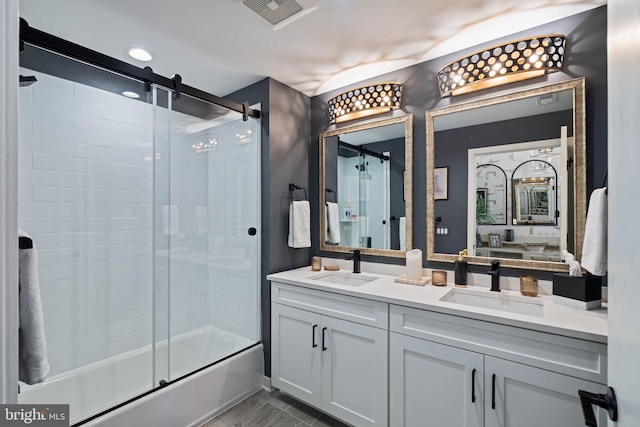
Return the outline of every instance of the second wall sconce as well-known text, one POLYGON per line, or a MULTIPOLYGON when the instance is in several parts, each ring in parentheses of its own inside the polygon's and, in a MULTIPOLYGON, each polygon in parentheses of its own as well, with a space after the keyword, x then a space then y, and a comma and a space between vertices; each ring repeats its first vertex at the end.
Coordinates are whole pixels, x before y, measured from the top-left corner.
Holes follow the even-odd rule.
POLYGON ((348 90, 330 99, 328 103, 330 123, 338 123, 382 113, 387 112, 400 107, 402 94, 402 84, 395 82, 382 82, 348 90))
POLYGON ((458 95, 541 76, 547 73, 562 70, 566 40, 565 35, 550 34, 513 41, 476 52, 448 64, 439 71, 437 77, 441 98, 458 95))

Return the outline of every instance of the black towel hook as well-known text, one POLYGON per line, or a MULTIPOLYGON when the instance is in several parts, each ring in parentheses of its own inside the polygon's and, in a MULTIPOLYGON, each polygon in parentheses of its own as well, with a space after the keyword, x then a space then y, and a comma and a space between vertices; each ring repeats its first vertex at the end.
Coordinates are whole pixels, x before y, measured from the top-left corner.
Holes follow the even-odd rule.
POLYGON ((33 247, 33 242, 31 238, 24 236, 19 236, 19 249, 32 249, 33 247))

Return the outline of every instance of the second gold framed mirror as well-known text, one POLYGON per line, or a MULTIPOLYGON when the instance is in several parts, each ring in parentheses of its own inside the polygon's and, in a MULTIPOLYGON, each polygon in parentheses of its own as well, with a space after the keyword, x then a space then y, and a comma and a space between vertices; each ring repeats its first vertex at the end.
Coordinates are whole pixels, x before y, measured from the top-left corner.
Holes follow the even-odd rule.
POLYGON ((585 80, 581 78, 497 97, 426 111, 427 170, 427 260, 454 262, 459 251, 465 248, 469 251, 468 263, 489 264, 492 259, 499 259, 502 266, 553 271, 565 271, 569 268, 563 261, 563 250, 574 254, 580 260, 586 213, 585 80), (434 195, 434 171, 442 167, 448 167, 448 199, 439 201, 434 195), (435 234, 435 228, 448 229, 448 235, 435 234))

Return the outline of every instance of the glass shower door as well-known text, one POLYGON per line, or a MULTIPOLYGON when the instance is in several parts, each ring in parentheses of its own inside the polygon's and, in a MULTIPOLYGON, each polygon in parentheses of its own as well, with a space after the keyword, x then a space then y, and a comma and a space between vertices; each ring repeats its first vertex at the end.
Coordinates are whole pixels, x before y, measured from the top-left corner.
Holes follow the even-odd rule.
MULTIPOLYGON (((30 235, 37 253, 37 266, 49 371, 46 381, 34 384, 21 383, 18 399, 20 403, 69 404, 71 421, 76 422, 142 393, 152 389, 152 273, 153 235, 151 214, 153 202, 153 108, 142 83, 82 64, 72 64, 120 89, 139 90, 141 98, 135 99, 53 75, 62 73, 64 67, 58 67, 51 75, 37 70, 44 64, 34 58, 54 55, 27 45, 21 61, 31 58, 33 68, 21 68, 21 74, 37 77, 37 81, 30 86, 20 88, 19 181, 19 227, 30 235)), ((71 60, 57 57, 58 64, 71 60)))
POLYGON ((170 100, 168 200, 159 200, 165 226, 162 232, 168 241, 169 367, 168 379, 173 380, 229 356, 259 342, 259 233, 260 121, 252 118, 244 122, 241 114, 183 94, 180 98, 170 100))

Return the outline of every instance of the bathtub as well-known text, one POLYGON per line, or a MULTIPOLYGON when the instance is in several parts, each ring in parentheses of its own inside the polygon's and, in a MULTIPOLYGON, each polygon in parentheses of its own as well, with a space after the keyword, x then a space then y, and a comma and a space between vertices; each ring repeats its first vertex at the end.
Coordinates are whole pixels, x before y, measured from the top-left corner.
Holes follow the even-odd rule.
MULTIPOLYGON (((263 348, 261 344, 253 345, 250 340, 213 327, 208 326, 173 338, 168 346, 166 340, 156 347, 156 358, 160 361, 169 361, 171 375, 168 380, 180 379, 158 390, 131 401, 135 397, 150 391, 153 365, 151 346, 130 351, 51 377, 44 383, 30 386, 21 384, 19 403, 49 404, 66 403, 70 404, 70 419, 73 424, 89 419, 84 425, 91 426, 164 426, 169 427, 196 426, 257 391, 261 387, 263 375, 263 348), (235 355, 188 376, 182 377, 205 365, 235 353, 235 355), (103 415, 95 416, 108 407, 113 407, 119 404, 123 405, 103 415)), ((167 375, 160 374, 158 379, 166 379, 167 375)))

